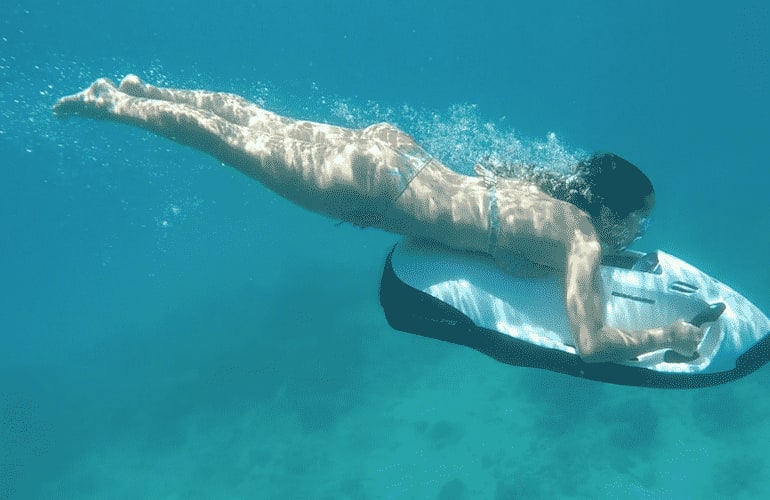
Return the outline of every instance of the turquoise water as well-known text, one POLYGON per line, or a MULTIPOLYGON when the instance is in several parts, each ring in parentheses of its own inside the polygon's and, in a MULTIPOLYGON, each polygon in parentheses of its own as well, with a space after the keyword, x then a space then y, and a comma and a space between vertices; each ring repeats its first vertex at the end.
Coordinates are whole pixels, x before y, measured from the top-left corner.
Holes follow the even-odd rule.
POLYGON ((52 102, 104 75, 116 79, 131 71, 156 84, 236 92, 288 115, 357 126, 385 119, 398 124, 453 167, 466 172, 480 154, 558 162, 594 150, 614 151, 644 168, 657 188, 655 223, 636 249, 662 248, 712 273, 770 312, 770 211, 767 200, 770 124, 770 9, 765 2, 552 2, 520 7, 506 2, 308 1, 280 2, 10 2, 0 19, 0 299, 0 498, 330 498, 758 498, 769 493, 770 367, 729 385, 696 391, 663 391, 611 386, 533 370, 508 367, 470 350, 391 330, 376 299, 381 265, 395 236, 351 228, 303 211, 204 155, 129 127, 51 116, 52 102))

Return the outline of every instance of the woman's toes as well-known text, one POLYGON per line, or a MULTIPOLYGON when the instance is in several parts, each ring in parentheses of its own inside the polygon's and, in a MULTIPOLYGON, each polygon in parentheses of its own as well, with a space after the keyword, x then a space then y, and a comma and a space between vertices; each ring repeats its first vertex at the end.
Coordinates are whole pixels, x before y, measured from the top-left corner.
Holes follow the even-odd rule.
POLYGON ((149 86, 136 75, 132 74, 129 74, 121 81, 119 89, 120 91, 135 97, 144 97, 149 86))

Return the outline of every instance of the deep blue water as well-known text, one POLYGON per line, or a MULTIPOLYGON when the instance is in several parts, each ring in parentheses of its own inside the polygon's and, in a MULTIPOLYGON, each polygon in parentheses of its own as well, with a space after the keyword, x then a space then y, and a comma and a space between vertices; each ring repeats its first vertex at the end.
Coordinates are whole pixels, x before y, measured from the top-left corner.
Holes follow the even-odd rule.
POLYGON ((543 149, 567 156, 593 150, 614 151, 642 167, 654 181, 658 198, 654 225, 638 249, 662 248, 703 268, 770 312, 770 209, 766 192, 770 183, 770 9, 765 2, 564 1, 525 5, 502 1, 370 2, 348 0, 277 2, 10 2, 0 16, 0 360, 0 498, 756 498, 769 494, 770 368, 721 388, 670 392, 617 387, 502 365, 472 351, 390 330, 377 303, 378 273, 394 236, 351 228, 303 211, 209 157, 128 127, 82 120, 57 120, 49 111, 56 98, 80 90, 101 75, 117 79, 131 71, 156 84, 236 92, 288 115, 357 126, 388 118, 459 170, 467 171, 477 155, 498 148, 498 153, 537 156, 543 149))

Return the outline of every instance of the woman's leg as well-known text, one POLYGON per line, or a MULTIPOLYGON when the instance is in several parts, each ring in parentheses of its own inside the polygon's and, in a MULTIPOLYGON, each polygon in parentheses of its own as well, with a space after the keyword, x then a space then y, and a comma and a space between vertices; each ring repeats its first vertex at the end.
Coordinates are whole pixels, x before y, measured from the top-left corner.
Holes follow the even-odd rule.
POLYGON ((382 141, 396 149, 414 150, 420 148, 411 137, 391 125, 384 123, 374 125, 360 130, 356 130, 320 123, 289 118, 264 109, 258 105, 236 94, 198 90, 174 89, 157 87, 145 82, 135 75, 129 74, 121 81, 118 90, 131 96, 154 100, 161 100, 190 106, 197 109, 210 112, 235 125, 251 128, 264 134, 277 135, 313 143, 332 142, 340 142, 351 143, 360 138, 369 141, 382 141))
POLYGON ((127 75, 119 84, 119 91, 132 96, 155 100, 161 100, 190 106, 194 108, 210 112, 235 125, 251 128, 264 134, 269 134, 317 143, 326 142, 352 142, 359 131, 325 124, 293 119, 271 112, 236 94, 198 90, 161 88, 148 84, 135 75, 127 75))
POLYGON ((162 100, 175 103, 188 105, 194 108, 209 111, 234 124, 242 126, 249 126, 250 122, 255 119, 259 120, 264 115, 271 115, 273 121, 282 117, 263 109, 256 104, 236 94, 198 90, 174 89, 157 87, 145 82, 135 75, 129 74, 123 79, 118 87, 121 92, 136 97, 155 100, 162 100))
POLYGON ((407 135, 391 126, 383 124, 357 130, 286 118, 264 110, 238 96, 200 91, 180 91, 149 86, 130 76, 118 89, 110 80, 100 79, 83 92, 61 99, 53 109, 60 116, 76 115, 131 124, 203 151, 255 178, 279 194, 311 210, 359 225, 377 225, 377 221, 431 158, 407 135))
POLYGON ((108 79, 99 79, 82 92, 61 99, 54 105, 54 113, 63 117, 74 115, 120 122, 140 127, 178 142, 196 147, 224 161, 223 155, 227 150, 236 148, 243 135, 241 126, 205 109, 183 103, 145 97, 124 92, 108 79))

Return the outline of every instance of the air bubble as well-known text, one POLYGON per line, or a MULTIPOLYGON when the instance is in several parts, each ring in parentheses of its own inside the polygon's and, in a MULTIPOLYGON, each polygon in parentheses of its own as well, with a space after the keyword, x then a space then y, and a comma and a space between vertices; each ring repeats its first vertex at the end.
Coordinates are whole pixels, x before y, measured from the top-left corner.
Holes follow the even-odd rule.
POLYGON ((345 100, 339 99, 331 104, 330 112, 346 126, 360 128, 379 122, 390 122, 413 136, 421 146, 448 166, 459 172, 472 175, 475 163, 520 163, 565 172, 586 156, 581 150, 572 150, 563 144, 555 132, 550 132, 542 139, 535 139, 519 136, 510 127, 509 121, 504 115, 496 121, 485 120, 476 104, 457 104, 443 112, 416 109, 406 104, 397 108, 384 108, 376 103, 369 102, 363 106, 356 106, 345 100))

